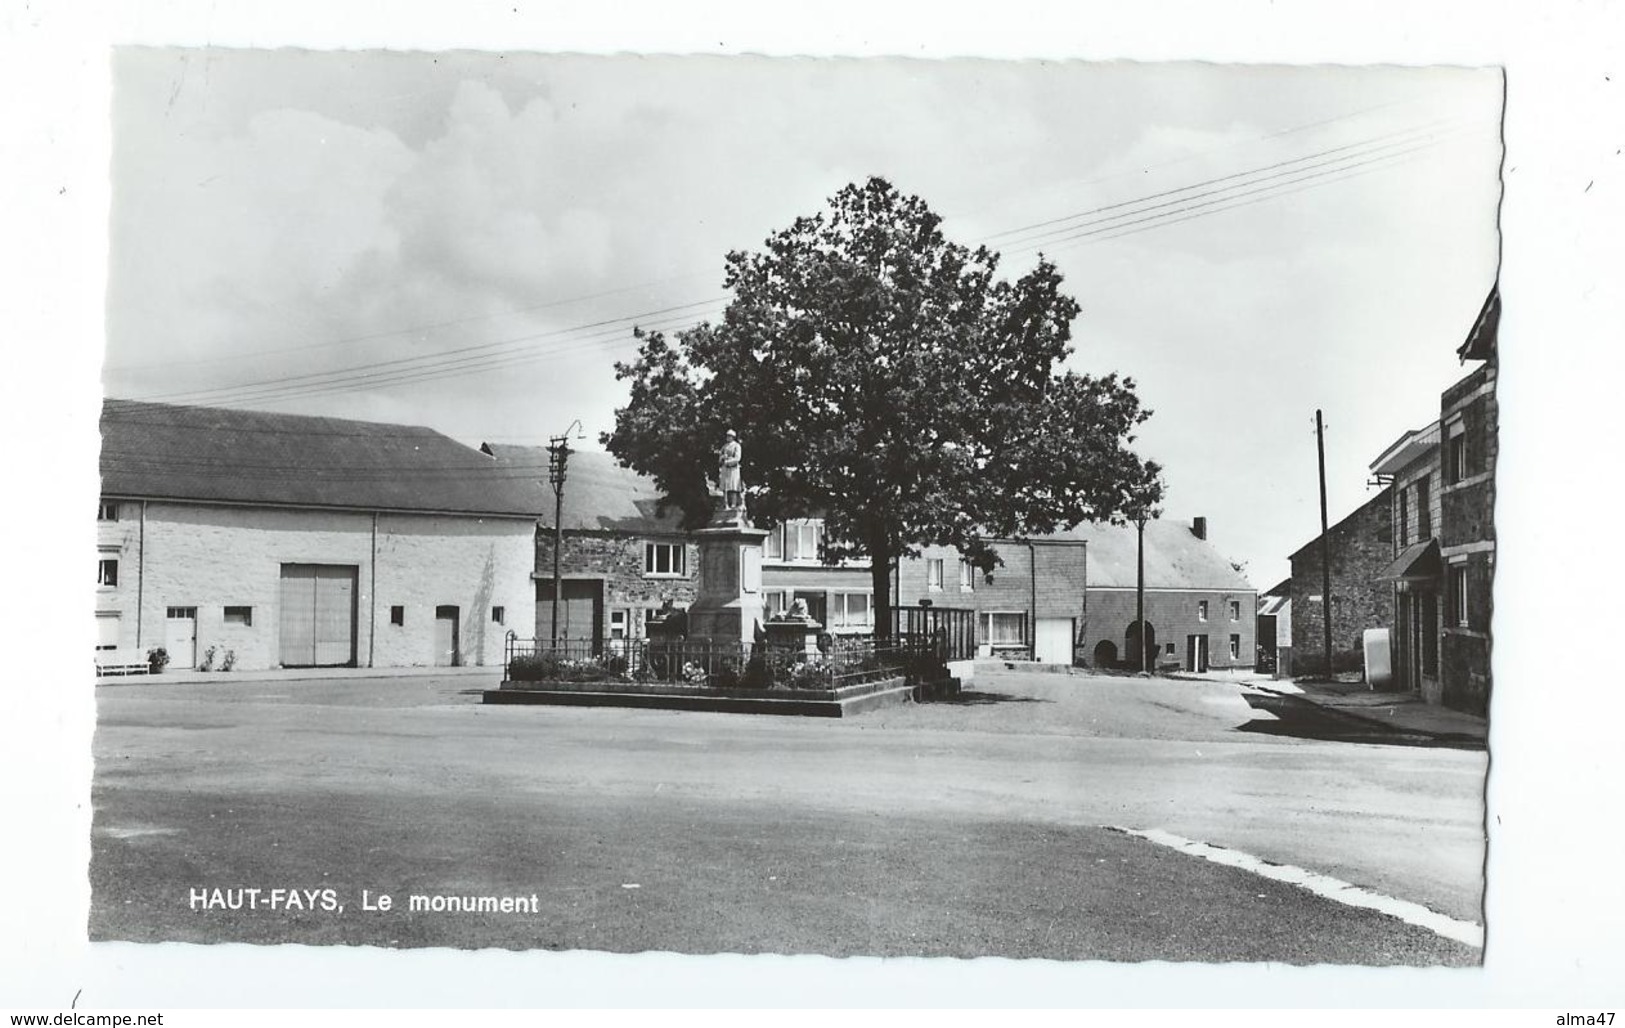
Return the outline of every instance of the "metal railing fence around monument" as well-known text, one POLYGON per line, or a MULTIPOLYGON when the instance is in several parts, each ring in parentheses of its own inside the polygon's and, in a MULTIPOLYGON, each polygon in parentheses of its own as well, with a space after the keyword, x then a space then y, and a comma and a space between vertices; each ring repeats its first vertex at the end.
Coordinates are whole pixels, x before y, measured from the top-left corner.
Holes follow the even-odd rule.
POLYGON ((558 641, 523 639, 510 632, 505 643, 504 680, 519 682, 547 681, 653 683, 721 688, 749 688, 832 689, 900 675, 916 682, 929 677, 940 663, 935 653, 918 642, 879 644, 872 638, 825 637, 818 652, 766 644, 733 643, 677 637, 606 640, 564 639, 558 641))

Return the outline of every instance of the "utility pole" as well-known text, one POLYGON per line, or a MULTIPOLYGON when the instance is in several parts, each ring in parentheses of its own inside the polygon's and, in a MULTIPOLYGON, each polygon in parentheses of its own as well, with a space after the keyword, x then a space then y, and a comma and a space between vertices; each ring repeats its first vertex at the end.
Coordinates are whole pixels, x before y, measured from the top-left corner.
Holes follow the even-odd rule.
POLYGON ((1332 596, 1330 590, 1329 541, 1324 444, 1324 430, 1322 410, 1316 409, 1317 448, 1319 469, 1319 489, 1321 524, 1322 605, 1325 673, 1328 680, 1333 679, 1332 656, 1332 596))
POLYGON ((563 546, 562 497, 567 474, 567 465, 569 453, 567 434, 551 437, 549 447, 549 480, 556 497, 553 556, 553 589, 551 619, 551 644, 554 651, 558 649, 559 635, 559 612, 562 596, 561 555, 563 546))
POLYGON ((1148 672, 1148 659, 1145 635, 1144 604, 1144 536, 1146 524, 1146 517, 1143 511, 1137 520, 1138 536, 1137 561, 1136 609, 1138 661, 1140 671, 1143 675, 1148 672))
POLYGON ((576 430, 578 439, 584 437, 580 420, 576 418, 562 435, 551 436, 549 446, 549 481, 555 493, 555 515, 553 557, 553 595, 551 629, 551 644, 554 651, 559 647, 559 611, 562 599, 561 557, 563 544, 562 501, 570 450, 568 444, 570 433, 576 430))

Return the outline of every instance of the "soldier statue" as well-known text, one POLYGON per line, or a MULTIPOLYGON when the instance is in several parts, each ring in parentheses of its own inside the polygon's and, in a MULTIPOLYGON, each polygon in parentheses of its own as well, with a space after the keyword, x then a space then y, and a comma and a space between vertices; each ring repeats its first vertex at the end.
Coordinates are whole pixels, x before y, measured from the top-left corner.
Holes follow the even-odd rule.
POLYGON ((738 510, 743 508, 743 488, 740 469, 742 454, 742 449, 735 431, 729 428, 726 433, 726 440, 720 452, 719 486, 723 494, 724 508, 730 510, 738 510))

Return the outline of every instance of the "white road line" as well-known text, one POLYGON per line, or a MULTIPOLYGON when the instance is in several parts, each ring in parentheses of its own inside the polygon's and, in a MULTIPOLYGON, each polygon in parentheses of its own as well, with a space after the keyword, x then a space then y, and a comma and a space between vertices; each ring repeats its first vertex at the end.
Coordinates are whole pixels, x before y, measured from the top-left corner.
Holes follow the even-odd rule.
POLYGON ((1106 829, 1141 838, 1211 862, 1247 871, 1269 879, 1296 886, 1312 893, 1345 905, 1374 910, 1472 947, 1483 948, 1485 928, 1477 923, 1455 919, 1415 903, 1386 896, 1331 877, 1290 865, 1271 863, 1248 854, 1187 839, 1159 829, 1142 830, 1106 825, 1106 829))

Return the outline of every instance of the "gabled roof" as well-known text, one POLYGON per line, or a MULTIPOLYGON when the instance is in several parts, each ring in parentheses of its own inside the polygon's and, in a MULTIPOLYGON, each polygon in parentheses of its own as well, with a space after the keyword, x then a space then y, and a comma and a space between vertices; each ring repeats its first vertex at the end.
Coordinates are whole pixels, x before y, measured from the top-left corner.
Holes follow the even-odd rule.
POLYGON ((1487 360, 1495 355, 1498 341, 1498 328, 1501 306, 1497 281, 1488 296, 1464 342, 1458 348, 1457 352, 1459 360, 1487 360))
POLYGON ((103 403, 101 463, 102 495, 129 498, 533 518, 539 513, 540 491, 504 472, 490 457, 425 427, 243 410, 108 399, 103 403))
MULTIPOLYGON (((1365 515, 1372 513, 1373 508, 1379 506, 1383 508, 1376 520, 1384 524, 1390 521, 1391 486, 1385 486, 1360 506, 1328 528, 1327 533, 1331 540, 1336 541, 1343 535, 1346 526, 1352 528, 1351 523, 1365 515)), ((1294 559, 1319 544, 1321 534, 1317 533, 1314 537, 1294 551, 1288 559, 1294 559)))
MULTIPOLYGON (((1152 520, 1145 525, 1145 583, 1147 588, 1252 592, 1256 590, 1209 541, 1197 537, 1189 526, 1183 522, 1152 520)), ((1086 541, 1087 545, 1087 586, 1135 588, 1137 581, 1138 528, 1132 524, 1087 523, 1067 531, 1055 533, 1045 538, 1086 541)))
MULTIPOLYGON (((681 534, 681 512, 674 505, 663 517, 656 512, 660 494, 653 480, 619 464, 610 453, 571 449, 568 459, 563 500, 563 525, 566 530, 608 531, 645 534, 681 534)), ((548 528, 554 527, 555 498, 549 483, 549 453, 546 447, 485 443, 480 449, 495 458, 497 465, 517 477, 533 481, 545 497, 539 519, 548 528)))

